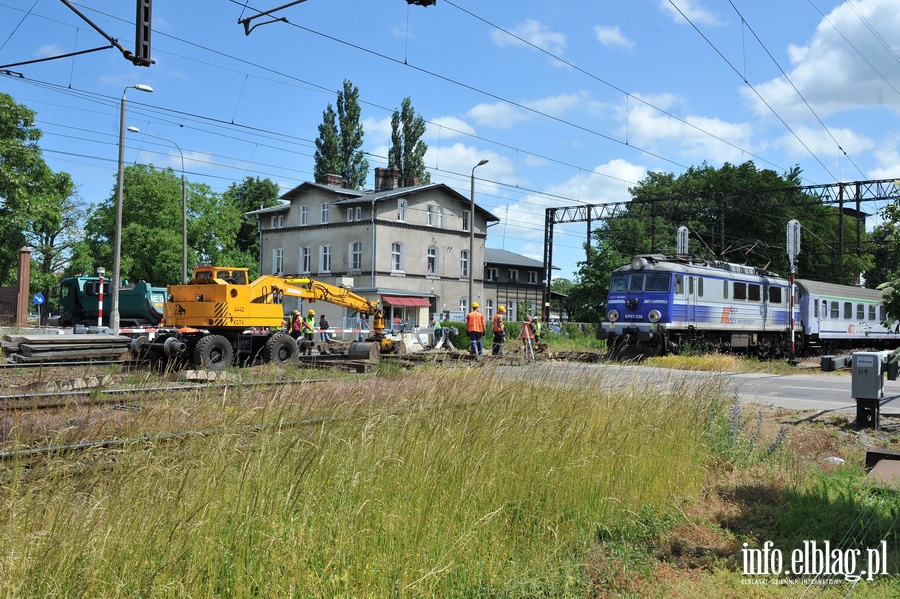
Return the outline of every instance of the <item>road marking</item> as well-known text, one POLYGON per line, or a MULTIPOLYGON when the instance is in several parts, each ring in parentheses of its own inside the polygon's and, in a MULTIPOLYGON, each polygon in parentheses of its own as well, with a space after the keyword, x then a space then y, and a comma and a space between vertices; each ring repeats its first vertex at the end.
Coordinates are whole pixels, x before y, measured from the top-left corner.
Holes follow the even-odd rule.
POLYGON ((818 387, 796 386, 788 386, 786 385, 781 388, 788 389, 801 389, 810 390, 825 391, 829 391, 834 389, 834 387, 824 387, 826 388, 818 387))

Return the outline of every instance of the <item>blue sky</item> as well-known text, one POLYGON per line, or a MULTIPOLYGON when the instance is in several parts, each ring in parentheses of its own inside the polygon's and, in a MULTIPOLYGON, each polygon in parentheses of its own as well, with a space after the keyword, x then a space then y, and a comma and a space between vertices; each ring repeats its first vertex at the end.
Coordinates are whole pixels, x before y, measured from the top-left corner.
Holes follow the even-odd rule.
MULTIPOLYGON (((119 102, 125 85, 152 85, 152 95, 129 89, 127 125, 173 141, 183 151, 188 180, 206 182, 217 193, 248 176, 270 177, 285 191, 312 177, 314 142, 323 111, 347 78, 359 87, 370 168, 386 165, 391 113, 407 95, 428 124, 426 162, 433 179, 469 196, 471 168, 484 158, 491 161, 476 170, 476 202, 501 219, 489 232, 487 245, 542 259, 545 208, 628 200, 628 190, 652 171, 682 172, 691 165, 753 162, 781 173, 799 164, 806 184, 900 177, 900 0, 739 0, 519 1, 514 3, 437 0, 435 7, 410 6, 402 0, 311 0, 277 12, 285 21, 259 26, 246 36, 238 19, 285 4, 288 0, 198 0, 188 1, 154 0, 151 68, 133 66, 113 49, 8 69, 24 77, 0 75, 0 90, 36 111, 45 155, 52 168, 71 173, 83 198, 92 203, 112 195, 116 172, 119 102)), ((0 0, 0 65, 106 46, 108 42, 58 0, 0 0)), ((130 50, 134 49, 134 3, 130 0, 79 0, 78 9, 130 50)), ((181 170, 181 157, 172 143, 128 133, 125 160, 181 170)), ((583 256, 584 224, 556 228, 553 254, 558 276, 571 276, 583 256)))

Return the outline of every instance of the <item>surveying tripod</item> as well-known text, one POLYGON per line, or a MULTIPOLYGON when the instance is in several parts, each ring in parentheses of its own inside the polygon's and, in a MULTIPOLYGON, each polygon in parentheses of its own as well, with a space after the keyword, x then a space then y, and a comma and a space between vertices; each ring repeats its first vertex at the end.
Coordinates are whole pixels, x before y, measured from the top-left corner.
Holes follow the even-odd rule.
POLYGON ((522 344, 524 356, 532 361, 535 360, 532 335, 533 333, 530 322, 526 321, 522 323, 520 331, 520 337, 522 344))

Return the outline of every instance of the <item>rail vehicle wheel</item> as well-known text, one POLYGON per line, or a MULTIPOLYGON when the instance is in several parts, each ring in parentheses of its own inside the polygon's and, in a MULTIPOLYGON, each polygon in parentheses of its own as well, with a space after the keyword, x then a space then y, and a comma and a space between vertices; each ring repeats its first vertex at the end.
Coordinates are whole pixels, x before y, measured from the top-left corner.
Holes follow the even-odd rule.
POLYGON ((293 338, 286 334, 276 334, 267 341, 262 352, 263 361, 267 363, 270 362, 280 366, 290 364, 297 361, 300 351, 296 342, 293 338))
POLYGON ((195 366, 215 371, 223 371, 234 362, 234 350, 230 342, 224 337, 220 335, 210 335, 199 340, 194 348, 193 357, 193 362, 195 366))

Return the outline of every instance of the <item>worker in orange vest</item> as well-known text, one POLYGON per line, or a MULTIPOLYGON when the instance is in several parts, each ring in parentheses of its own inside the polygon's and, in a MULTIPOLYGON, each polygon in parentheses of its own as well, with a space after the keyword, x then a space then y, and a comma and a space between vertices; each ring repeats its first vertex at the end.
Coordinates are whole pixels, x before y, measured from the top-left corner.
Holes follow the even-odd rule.
POLYGON ((498 313, 493 317, 492 326, 493 338, 492 355, 505 356, 504 347, 505 335, 504 326, 505 306, 502 305, 498 307, 498 313))
POLYGON ((477 302, 472 302, 472 310, 466 315, 466 326, 470 341, 470 353, 474 355, 483 355, 483 349, 482 340, 485 329, 485 325, 484 316, 478 311, 479 305, 477 302))

